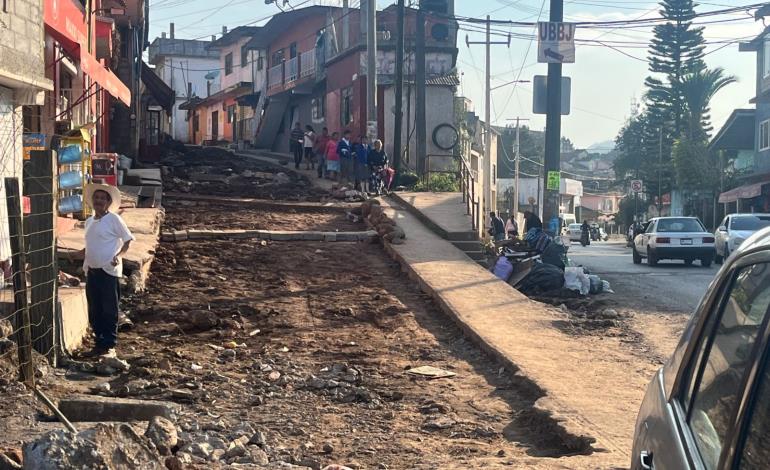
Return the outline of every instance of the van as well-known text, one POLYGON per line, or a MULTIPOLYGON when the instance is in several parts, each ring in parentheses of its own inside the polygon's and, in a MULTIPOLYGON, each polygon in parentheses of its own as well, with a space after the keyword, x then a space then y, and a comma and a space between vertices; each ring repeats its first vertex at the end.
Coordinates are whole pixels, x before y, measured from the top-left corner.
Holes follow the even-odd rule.
POLYGON ((567 228, 570 224, 574 224, 578 222, 577 221, 575 215, 571 213, 563 213, 558 216, 562 219, 563 223, 562 228, 563 234, 566 234, 567 230, 567 228))

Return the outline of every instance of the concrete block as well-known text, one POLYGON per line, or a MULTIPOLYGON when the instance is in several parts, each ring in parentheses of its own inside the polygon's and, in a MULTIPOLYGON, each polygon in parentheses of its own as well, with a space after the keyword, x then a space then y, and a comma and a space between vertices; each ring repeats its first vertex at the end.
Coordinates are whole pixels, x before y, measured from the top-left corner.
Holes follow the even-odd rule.
POLYGON ((220 232, 220 238, 235 239, 244 239, 251 238, 253 235, 249 231, 243 230, 225 230, 220 232))
POLYGON ((58 302, 60 307, 56 312, 60 317, 57 322, 61 326, 62 340, 62 347, 67 353, 72 353, 77 349, 82 346, 83 340, 87 334, 89 326, 88 312, 84 286, 75 288, 60 288, 58 292, 58 302))
POLYGON ((184 241, 188 240, 189 236, 187 230, 176 230, 173 232, 174 236, 174 241, 177 242, 184 241))
POLYGON ((335 232, 335 241, 341 242, 346 241, 348 242, 353 241, 353 242, 357 241, 362 240, 361 233, 363 232, 335 232))
POLYGON ((161 235, 161 241, 166 242, 173 242, 177 241, 175 235, 175 231, 163 231, 161 235))
POLYGON ((336 242, 337 240, 337 233, 331 232, 326 232, 328 233, 324 233, 324 240, 322 241, 329 242, 336 242))
POLYGON ((213 231, 209 230, 193 229, 195 230, 187 230, 188 238, 190 240, 196 240, 211 239, 215 237, 215 233, 213 231))
POLYGON ((270 239, 273 241, 285 241, 300 240, 302 236, 301 232, 285 231, 270 231, 270 239))
POLYGON ((73 398, 67 398, 60 400, 58 406, 61 412, 72 422, 126 421, 148 421, 155 416, 160 416, 170 419, 174 419, 174 415, 178 413, 178 408, 175 404, 161 401, 147 401, 131 399, 110 398, 95 396, 84 396, 73 398))
POLYGON ((301 232, 301 239, 307 241, 320 241, 324 240, 324 236, 325 234, 324 232, 314 231, 311 231, 307 232, 301 232))

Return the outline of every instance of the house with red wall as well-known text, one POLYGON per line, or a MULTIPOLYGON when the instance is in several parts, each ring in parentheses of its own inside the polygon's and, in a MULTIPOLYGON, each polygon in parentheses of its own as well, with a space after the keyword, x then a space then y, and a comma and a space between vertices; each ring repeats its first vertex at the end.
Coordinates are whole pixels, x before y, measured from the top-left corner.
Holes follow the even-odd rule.
MULTIPOLYGON (((360 9, 350 9, 347 15, 338 7, 313 6, 275 15, 252 40, 250 46, 265 49, 268 63, 265 93, 268 98, 255 141, 256 147, 287 152, 289 140, 288 134, 295 123, 310 124, 318 131, 327 126, 331 132, 350 129, 354 136, 366 134, 368 120, 378 121, 378 136, 385 144, 386 151, 392 154, 392 143, 395 122, 392 110, 395 104, 394 88, 397 8, 393 5, 377 13, 377 33, 378 115, 367 117, 366 33, 360 9)), ((454 73, 457 56, 457 24, 451 17, 454 1, 446 0, 446 14, 426 12, 426 35, 425 39, 427 80, 427 136, 439 125, 454 125, 454 95, 459 82, 454 73)), ((404 106, 406 112, 401 135, 412 136, 411 148, 415 148, 414 141, 414 84, 417 10, 409 8, 406 13, 405 28, 405 81, 404 100, 410 103, 404 106)), ((428 154, 448 153, 429 142, 428 154)))

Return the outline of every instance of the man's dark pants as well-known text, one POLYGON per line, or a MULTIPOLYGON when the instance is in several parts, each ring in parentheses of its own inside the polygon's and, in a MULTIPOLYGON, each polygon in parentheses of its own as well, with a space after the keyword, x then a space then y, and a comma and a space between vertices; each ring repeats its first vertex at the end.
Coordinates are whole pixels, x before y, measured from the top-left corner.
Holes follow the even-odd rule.
POLYGON ((107 274, 103 269, 89 269, 87 274, 86 293, 88 305, 89 322, 95 334, 97 347, 107 349, 116 347, 120 295, 119 278, 107 274))
POLYGON ((294 156, 295 168, 298 169, 302 161, 303 157, 303 146, 299 142, 291 141, 290 144, 291 149, 290 149, 294 156))

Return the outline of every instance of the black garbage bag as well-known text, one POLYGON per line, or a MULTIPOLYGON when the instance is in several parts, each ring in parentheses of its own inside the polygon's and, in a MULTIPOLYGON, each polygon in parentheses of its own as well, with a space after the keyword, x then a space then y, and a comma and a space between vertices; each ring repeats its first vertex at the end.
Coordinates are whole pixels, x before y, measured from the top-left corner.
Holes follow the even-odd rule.
POLYGON ((519 291, 528 296, 543 292, 561 289, 564 284, 564 272, 555 265, 543 263, 538 263, 533 266, 530 272, 516 287, 519 291))
POLYGON ((544 250, 541 256, 542 262, 551 265, 558 267, 560 270, 564 271, 565 267, 566 250, 564 246, 554 243, 550 243, 544 250))

